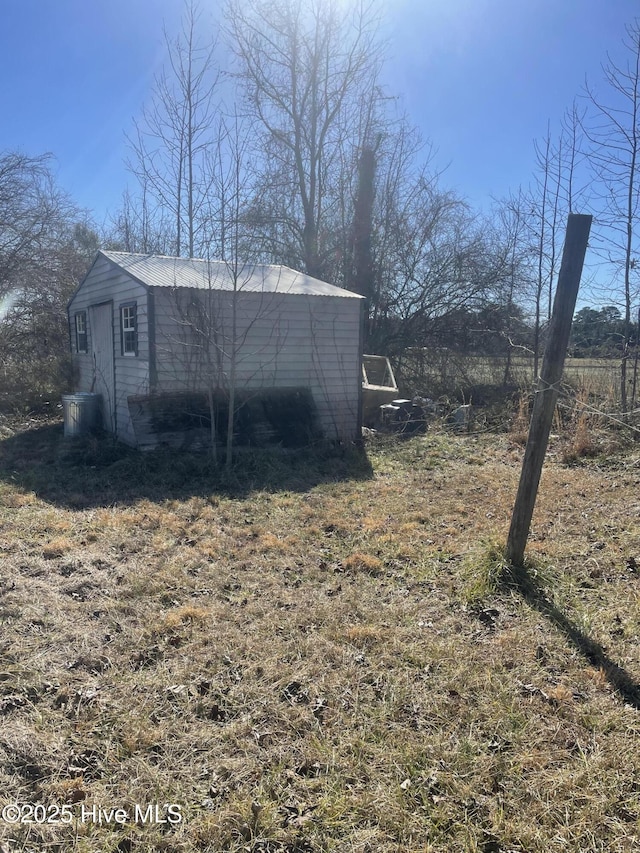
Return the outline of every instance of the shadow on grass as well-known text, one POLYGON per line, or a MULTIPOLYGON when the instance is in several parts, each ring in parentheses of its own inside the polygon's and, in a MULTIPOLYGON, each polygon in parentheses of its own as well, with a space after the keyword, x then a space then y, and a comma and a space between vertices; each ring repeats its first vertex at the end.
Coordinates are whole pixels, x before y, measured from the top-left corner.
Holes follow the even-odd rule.
POLYGON ((193 453, 161 449, 143 453, 116 442, 109 436, 65 439, 61 423, 48 424, 16 433, 0 442, 0 480, 34 492, 43 500, 61 506, 76 509, 134 503, 143 498, 152 500, 179 499, 217 494, 243 499, 256 490, 305 492, 322 483, 371 478, 372 468, 365 451, 357 447, 341 448, 318 447, 286 452, 279 449, 242 451, 229 472, 221 465, 215 465, 205 453, 193 453))
POLYGON ((521 593, 526 602, 558 628, 573 645, 592 665, 601 669, 609 682, 626 703, 640 710, 640 684, 632 678, 630 674, 610 658, 600 644, 585 634, 563 613, 555 605, 547 596, 541 586, 526 565, 522 567, 509 567, 509 583, 521 593))

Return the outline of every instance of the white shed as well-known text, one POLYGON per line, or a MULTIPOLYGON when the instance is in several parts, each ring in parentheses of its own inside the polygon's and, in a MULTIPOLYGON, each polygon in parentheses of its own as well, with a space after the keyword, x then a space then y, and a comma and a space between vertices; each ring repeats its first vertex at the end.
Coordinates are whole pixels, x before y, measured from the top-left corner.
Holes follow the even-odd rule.
POLYGON ((284 266, 255 265, 234 269, 226 262, 105 251, 101 250, 68 304, 72 354, 76 373, 76 390, 100 393, 104 427, 123 441, 138 448, 152 446, 163 439, 148 414, 159 401, 172 400, 178 405, 190 395, 226 394, 231 384, 248 400, 251 393, 297 391, 312 397, 320 433, 329 440, 352 441, 359 436, 361 423, 362 297, 284 266))

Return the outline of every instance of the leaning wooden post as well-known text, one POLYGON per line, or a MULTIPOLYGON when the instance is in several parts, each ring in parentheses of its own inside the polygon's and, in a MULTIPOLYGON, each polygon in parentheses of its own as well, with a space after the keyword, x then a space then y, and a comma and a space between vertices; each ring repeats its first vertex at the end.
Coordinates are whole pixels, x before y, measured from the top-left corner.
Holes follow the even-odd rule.
POLYGON ((519 485, 507 542, 506 556, 509 563, 515 566, 522 566, 550 431, 558 395, 558 385, 563 373, 564 363, 592 219, 591 215, 569 214, 563 253, 546 348, 535 394, 534 404, 519 485))

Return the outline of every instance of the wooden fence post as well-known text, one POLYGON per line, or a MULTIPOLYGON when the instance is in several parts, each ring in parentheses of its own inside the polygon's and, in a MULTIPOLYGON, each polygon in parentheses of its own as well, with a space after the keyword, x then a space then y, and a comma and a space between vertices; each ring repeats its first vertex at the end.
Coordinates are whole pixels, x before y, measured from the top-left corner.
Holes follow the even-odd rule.
POLYGON ((569 214, 564 247, 549 332, 541 370, 536 389, 534 404, 518 490, 512 516, 505 557, 512 566, 522 566, 550 431, 558 395, 558 384, 562 377, 566 353, 592 219, 591 215, 569 214))

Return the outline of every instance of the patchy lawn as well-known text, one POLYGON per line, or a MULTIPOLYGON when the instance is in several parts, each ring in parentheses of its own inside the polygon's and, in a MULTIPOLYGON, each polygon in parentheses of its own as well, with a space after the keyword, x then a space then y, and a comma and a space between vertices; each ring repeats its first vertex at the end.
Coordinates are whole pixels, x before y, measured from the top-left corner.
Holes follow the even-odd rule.
POLYGON ((501 566, 496 544, 505 541, 523 452, 507 435, 454 436, 435 432, 403 442, 375 441, 362 453, 246 456, 231 478, 211 470, 203 457, 162 453, 141 455, 95 441, 68 444, 56 423, 18 432, 6 429, 0 447, 0 809, 0 850, 41 851, 355 851, 379 853, 394 851, 632 851, 640 846, 640 454, 635 451, 567 466, 558 446, 544 471, 525 572, 515 578, 501 566))

